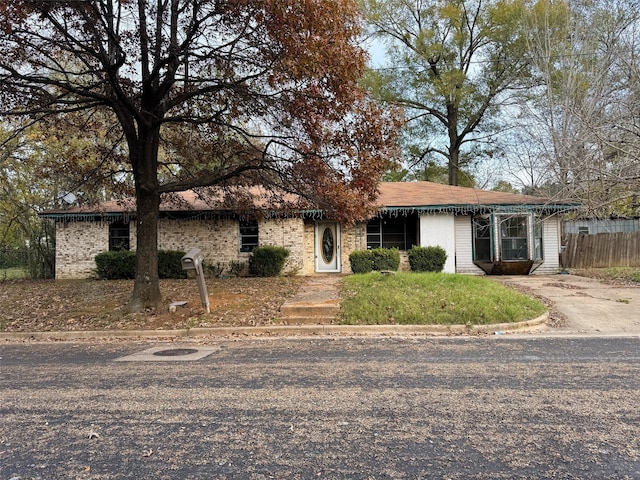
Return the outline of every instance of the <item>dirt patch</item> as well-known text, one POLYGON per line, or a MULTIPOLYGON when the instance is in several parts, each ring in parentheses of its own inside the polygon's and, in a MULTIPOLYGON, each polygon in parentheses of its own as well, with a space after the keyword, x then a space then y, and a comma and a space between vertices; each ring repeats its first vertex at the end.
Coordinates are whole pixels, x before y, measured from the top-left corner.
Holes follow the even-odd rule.
POLYGON ((616 267, 612 268, 575 269, 571 269, 570 273, 574 275, 595 279, 609 285, 635 287, 640 286, 640 267, 616 267))
POLYGON ((256 326, 273 324, 285 299, 297 292, 305 277, 243 278, 207 279, 211 313, 207 314, 202 307, 195 280, 164 280, 160 282, 165 305, 160 309, 147 311, 141 314, 123 314, 122 307, 129 298, 133 289, 133 281, 76 280, 70 281, 10 281, 0 282, 0 331, 79 331, 125 329, 176 329, 198 327, 231 326, 256 326), (174 313, 169 312, 169 304, 178 301, 188 301, 184 307, 178 307, 174 313))
POLYGON ((506 286, 526 295, 536 298, 543 302, 549 311, 549 316, 545 324, 552 328, 560 328, 568 326, 568 321, 565 315, 560 312, 552 301, 548 298, 538 294, 531 288, 517 283, 501 280, 501 283, 506 286))

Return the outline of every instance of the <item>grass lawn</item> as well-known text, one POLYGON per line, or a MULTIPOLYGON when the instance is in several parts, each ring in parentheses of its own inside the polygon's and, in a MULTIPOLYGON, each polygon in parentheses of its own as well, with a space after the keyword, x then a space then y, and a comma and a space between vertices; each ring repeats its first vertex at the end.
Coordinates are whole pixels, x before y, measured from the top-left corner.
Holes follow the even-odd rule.
POLYGON ((519 293, 484 277, 466 275, 435 273, 399 273, 388 275, 373 272, 368 274, 351 275, 344 278, 342 307, 340 314, 340 323, 347 324, 490 324, 522 321, 537 317, 546 311, 545 305, 539 300, 519 293))
POLYGON ((12 268, 0 269, 0 281, 5 280, 9 280, 22 279, 27 277, 27 273, 24 269, 15 267, 17 268, 12 268))

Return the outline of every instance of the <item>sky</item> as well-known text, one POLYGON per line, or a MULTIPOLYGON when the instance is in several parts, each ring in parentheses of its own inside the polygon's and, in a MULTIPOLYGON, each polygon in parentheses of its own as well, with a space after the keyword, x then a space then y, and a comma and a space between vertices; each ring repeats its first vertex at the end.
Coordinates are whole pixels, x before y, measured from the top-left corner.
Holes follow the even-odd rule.
POLYGON ((382 42, 378 40, 373 39, 369 39, 363 43, 364 47, 369 53, 370 57, 369 66, 373 68, 380 67, 384 66, 386 62, 385 48, 382 42))

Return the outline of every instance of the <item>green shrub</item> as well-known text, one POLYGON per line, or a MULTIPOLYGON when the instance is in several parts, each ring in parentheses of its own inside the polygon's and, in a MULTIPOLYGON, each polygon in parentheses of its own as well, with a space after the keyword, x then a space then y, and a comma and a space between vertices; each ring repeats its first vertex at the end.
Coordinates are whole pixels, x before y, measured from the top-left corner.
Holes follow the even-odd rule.
MULTIPOLYGON (((123 250, 119 251, 112 251, 102 252, 95 257, 96 267, 96 271, 99 278, 108 280, 123 279, 131 279, 135 278, 135 262, 136 254, 134 251, 123 250)), ((185 252, 178 251, 168 251, 160 250, 158 253, 158 270, 159 278, 187 278, 187 272, 182 269, 181 259, 185 252)))
POLYGON ((246 266, 246 264, 240 261, 230 261, 228 266, 229 270, 229 275, 233 277, 236 277, 241 275, 246 266))
POLYGON ((181 259, 186 253, 182 251, 164 250, 160 250, 158 253, 158 270, 159 278, 164 279, 180 279, 187 278, 187 271, 183 270, 181 259))
POLYGON ((349 256, 352 273, 367 273, 373 271, 384 271, 389 270, 394 271, 398 270, 400 263, 400 255, 398 249, 380 248, 368 250, 357 250, 352 252, 349 256))
POLYGON ((282 271, 285 262, 290 252, 285 247, 268 246, 254 247, 254 249, 249 259, 249 273, 254 276, 267 277, 278 276, 282 271))
POLYGON ((11 268, 22 267, 26 265, 28 252, 26 249, 20 249, 15 247, 13 248, 0 248, 0 269, 7 269, 11 268))
POLYGON ((123 279, 131 279, 135 278, 135 252, 124 250, 119 251, 108 251, 102 252, 95 256, 96 270, 98 277, 106 280, 123 279))
POLYGON ((373 270, 378 271, 397 271, 400 264, 400 255, 398 249, 380 248, 376 248, 371 250, 373 266, 373 270))
POLYGON ((212 278, 222 278, 225 268, 225 264, 221 262, 217 262, 216 264, 206 264, 204 268, 206 276, 212 278))
POLYGON ((446 251, 441 246, 432 246, 424 247, 414 246, 408 252, 408 258, 410 265, 412 271, 421 272, 440 272, 443 270, 447 257, 446 251))
POLYGON ((351 252, 349 258, 351 269, 354 274, 359 274, 371 272, 373 269, 373 256, 370 250, 358 250, 351 252))

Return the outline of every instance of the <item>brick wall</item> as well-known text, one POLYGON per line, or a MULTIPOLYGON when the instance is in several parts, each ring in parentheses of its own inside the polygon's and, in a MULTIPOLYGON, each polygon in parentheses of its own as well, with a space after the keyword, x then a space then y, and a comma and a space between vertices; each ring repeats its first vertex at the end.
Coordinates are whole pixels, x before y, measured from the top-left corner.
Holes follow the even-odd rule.
POLYGON ((95 265, 94 257, 99 253, 108 250, 109 224, 100 222, 68 222, 56 224, 56 278, 62 279, 75 278, 86 278, 94 275, 95 265))
POLYGON ((303 268, 301 273, 304 275, 312 275, 315 271, 315 222, 308 219, 304 221, 303 230, 303 268))
MULTIPOLYGON (((194 247, 201 249, 206 264, 214 266, 218 264, 227 265, 232 261, 248 262, 250 254, 240 252, 240 238, 238 221, 231 219, 207 220, 188 220, 160 219, 158 230, 158 249, 186 251, 194 247)), ((86 278, 92 276, 95 269, 94 257, 99 253, 108 250, 109 222, 68 222, 56 224, 56 278, 86 278)), ((302 219, 267 219, 259 222, 259 245, 283 246, 291 252, 284 267, 284 273, 296 273, 304 271, 304 243, 305 229, 302 219)), ((136 250, 136 226, 133 220, 130 224, 130 245, 132 250, 136 250)))
POLYGON ((211 264, 221 263, 226 264, 239 259, 239 230, 237 220, 224 219, 212 220, 188 220, 160 219, 158 230, 158 248, 165 250, 176 250, 187 251, 191 248, 199 248, 202 252, 206 263, 211 264))
POLYGON ((264 220, 259 222, 259 245, 264 246, 268 245, 286 247, 290 252, 284 267, 284 273, 302 273, 304 270, 304 250, 305 228, 303 220, 298 218, 287 218, 285 219, 274 219, 264 220))
POLYGON ((343 273, 348 274, 352 273, 349 260, 349 256, 353 251, 358 250, 366 249, 366 224, 357 224, 349 227, 342 226, 341 230, 342 236, 341 252, 342 270, 343 273))

